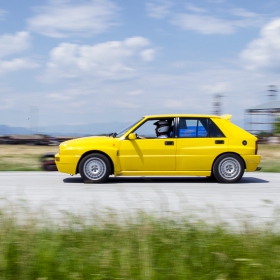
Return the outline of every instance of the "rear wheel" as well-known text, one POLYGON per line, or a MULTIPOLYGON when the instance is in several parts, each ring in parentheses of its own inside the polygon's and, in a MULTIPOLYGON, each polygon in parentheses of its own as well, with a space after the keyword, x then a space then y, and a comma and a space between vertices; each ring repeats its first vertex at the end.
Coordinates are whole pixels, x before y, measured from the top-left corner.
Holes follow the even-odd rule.
POLYGON ((79 172, 85 183, 101 183, 105 182, 108 178, 111 172, 111 168, 110 163, 107 157, 101 154, 94 153, 86 156, 82 159, 79 165, 79 172))
POLYGON ((226 183, 234 183, 239 181, 242 177, 244 173, 244 163, 242 159, 237 155, 233 154, 225 154, 221 156, 215 161, 213 168, 213 173, 215 177, 219 182, 226 183))

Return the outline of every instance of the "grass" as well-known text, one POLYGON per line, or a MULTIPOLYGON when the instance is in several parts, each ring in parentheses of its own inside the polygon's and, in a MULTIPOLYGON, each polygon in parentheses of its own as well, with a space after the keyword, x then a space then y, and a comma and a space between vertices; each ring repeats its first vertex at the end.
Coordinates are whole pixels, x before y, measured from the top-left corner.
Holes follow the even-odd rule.
POLYGON ((260 144, 258 154, 260 154, 262 157, 260 165, 262 168, 262 170, 260 171, 267 172, 280 172, 280 145, 276 145, 260 144))
POLYGON ((0 279, 35 279, 40 280, 63 279, 101 279, 168 280, 173 279, 212 280, 224 280, 237 279, 256 280, 267 279, 271 280, 280 278, 280 234, 270 228, 260 230, 246 227, 234 232, 221 225, 214 225, 210 226, 203 223, 192 223, 186 218, 173 220, 169 218, 158 218, 141 214, 132 218, 120 221, 118 217, 112 213, 105 217, 94 216, 91 224, 82 218, 66 215, 63 219, 63 225, 52 224, 48 219, 39 220, 29 214, 27 219, 20 223, 12 216, 2 211, 0 218, 0 279))
MULTIPOLYGON (((41 170, 40 161, 40 156, 48 152, 58 152, 58 146, 39 146, 17 145, 0 145, 0 171, 37 171, 41 170)), ((272 145, 260 144, 258 153, 262 156, 261 164, 262 170, 260 171, 267 172, 280 172, 280 145, 272 145)))

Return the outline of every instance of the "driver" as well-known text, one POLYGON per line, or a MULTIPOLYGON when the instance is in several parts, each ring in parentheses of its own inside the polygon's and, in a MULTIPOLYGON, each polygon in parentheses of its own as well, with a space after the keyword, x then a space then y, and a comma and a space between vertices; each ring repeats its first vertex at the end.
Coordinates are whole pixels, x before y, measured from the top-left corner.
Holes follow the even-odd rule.
POLYGON ((157 138, 166 138, 170 137, 168 135, 170 129, 170 125, 169 125, 168 121, 162 120, 160 120, 154 123, 154 125, 156 125, 155 131, 156 133, 157 138))

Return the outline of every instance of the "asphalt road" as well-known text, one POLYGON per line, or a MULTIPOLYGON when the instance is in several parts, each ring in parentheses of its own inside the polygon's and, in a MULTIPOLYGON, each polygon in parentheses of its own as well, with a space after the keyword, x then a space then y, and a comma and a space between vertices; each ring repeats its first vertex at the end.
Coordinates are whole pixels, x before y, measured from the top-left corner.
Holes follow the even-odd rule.
POLYGON ((63 211, 76 214, 85 215, 94 212, 106 212, 108 208, 121 213, 129 214, 139 210, 159 215, 186 215, 198 219, 202 218, 211 221, 241 222, 248 221, 260 223, 275 220, 280 204, 280 173, 264 173, 258 172, 246 173, 240 182, 236 184, 223 184, 209 181, 206 177, 110 177, 108 182, 104 184, 84 184, 79 175, 73 176, 56 172, 0 172, 0 203, 1 207, 20 205, 36 211, 43 210, 58 216, 63 211))

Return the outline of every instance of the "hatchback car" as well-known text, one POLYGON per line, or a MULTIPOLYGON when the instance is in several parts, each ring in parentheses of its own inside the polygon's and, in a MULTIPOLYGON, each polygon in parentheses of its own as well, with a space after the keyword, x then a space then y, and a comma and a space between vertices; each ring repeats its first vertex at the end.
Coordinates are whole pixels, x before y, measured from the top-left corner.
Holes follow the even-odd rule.
POLYGON ((107 136, 96 136, 80 138, 67 141, 60 144, 59 153, 55 155, 55 161, 59 171, 73 175, 79 173, 85 182, 92 183, 104 183, 110 175, 121 176, 204 176, 213 178, 222 183, 235 183, 241 179, 245 170, 248 172, 257 170, 261 157, 257 155, 258 147, 257 138, 248 132, 230 122, 231 115, 216 116, 212 115, 169 114, 167 115, 156 115, 146 116, 117 133, 113 133, 107 136), (163 124, 166 128, 159 130, 159 124, 163 124), (157 135, 163 130, 165 135, 157 135))

